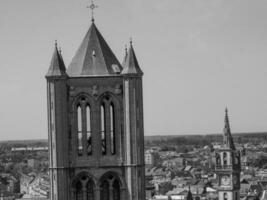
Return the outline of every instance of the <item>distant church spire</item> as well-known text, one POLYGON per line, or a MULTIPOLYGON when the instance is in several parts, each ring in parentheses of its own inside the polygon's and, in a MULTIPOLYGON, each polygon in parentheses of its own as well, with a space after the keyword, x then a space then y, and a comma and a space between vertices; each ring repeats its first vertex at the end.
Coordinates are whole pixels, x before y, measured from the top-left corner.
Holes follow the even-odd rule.
POLYGON ((229 148, 234 150, 235 148, 233 140, 231 133, 229 119, 228 114, 228 110, 226 107, 225 112, 225 120, 224 120, 225 122, 224 129, 223 142, 225 146, 229 148))

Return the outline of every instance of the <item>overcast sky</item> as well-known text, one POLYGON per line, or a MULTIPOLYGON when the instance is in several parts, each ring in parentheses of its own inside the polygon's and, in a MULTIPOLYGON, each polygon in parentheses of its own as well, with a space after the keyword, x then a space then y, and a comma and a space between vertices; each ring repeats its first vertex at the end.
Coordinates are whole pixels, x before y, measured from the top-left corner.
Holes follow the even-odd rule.
MULTIPOLYGON (((242 132, 267 131, 267 0, 107 0, 99 0, 95 3, 100 7, 95 10, 95 23, 117 57, 122 60, 124 53, 124 47, 131 36, 139 63, 144 73, 144 105, 145 135, 160 134, 199 134, 222 133, 225 106, 228 106, 232 132, 242 132)), ((84 0, 0 0, 0 89, 1 93, 0 108, 0 140, 47 138, 46 81, 44 77, 49 66, 53 51, 55 38, 62 48, 63 57, 67 66, 68 65, 90 25, 90 11, 86 7, 91 2, 84 0)))

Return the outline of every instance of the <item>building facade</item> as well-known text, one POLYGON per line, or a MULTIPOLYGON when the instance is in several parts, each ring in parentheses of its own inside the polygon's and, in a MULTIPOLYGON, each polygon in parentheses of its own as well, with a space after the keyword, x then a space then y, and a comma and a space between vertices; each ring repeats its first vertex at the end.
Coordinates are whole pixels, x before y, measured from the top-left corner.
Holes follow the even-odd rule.
POLYGON ((240 198, 240 174, 241 168, 240 157, 240 153, 235 147, 231 133, 227 109, 226 108, 225 117, 225 123, 223 139, 223 144, 220 149, 216 149, 215 155, 216 163, 216 168, 215 168, 217 176, 219 180, 219 184, 218 193, 219 200, 239 200, 240 198))
POLYGON ((93 18, 91 25, 67 70, 61 54, 56 44, 50 67, 46 75, 47 82, 48 116, 49 152, 50 162, 51 200, 140 200, 145 199, 144 150, 143 106, 142 79, 143 73, 140 68, 131 41, 122 64, 117 59, 97 28, 93 18))

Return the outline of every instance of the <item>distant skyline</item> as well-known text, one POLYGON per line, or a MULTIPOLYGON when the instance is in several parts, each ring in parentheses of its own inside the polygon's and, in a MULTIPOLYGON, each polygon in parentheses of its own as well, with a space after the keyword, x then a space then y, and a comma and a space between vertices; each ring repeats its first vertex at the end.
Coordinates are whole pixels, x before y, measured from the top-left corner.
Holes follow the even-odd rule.
MULTIPOLYGON (((133 37, 133 44, 140 66, 144 72, 143 82, 144 90, 144 111, 145 135, 200 134, 222 133, 224 122, 224 108, 228 107, 231 128, 232 132, 267 132, 267 0, 169 0, 165 1, 159 0, 114 0, 110 1, 94 0, 98 7, 95 11, 95 21, 96 25, 119 60, 123 60, 125 44, 129 44, 129 38, 133 37)), ((0 110, 0 140, 32 139, 47 138, 46 81, 44 77, 49 67, 54 47, 54 41, 58 40, 66 66, 68 66, 91 23, 91 11, 87 7, 91 1, 81 0, 0 0, 0 80, 1 99, 0 110)))

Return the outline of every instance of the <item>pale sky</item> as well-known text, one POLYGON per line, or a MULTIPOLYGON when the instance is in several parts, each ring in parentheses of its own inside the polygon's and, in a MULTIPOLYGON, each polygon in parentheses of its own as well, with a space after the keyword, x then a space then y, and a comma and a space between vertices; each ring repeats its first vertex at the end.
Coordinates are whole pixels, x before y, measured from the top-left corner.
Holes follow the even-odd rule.
MULTIPOLYGON (((144 73, 144 107, 145 135, 160 134, 199 134, 222 133, 225 106, 228 106, 232 132, 244 132, 267 131, 267 0, 95 0, 98 7, 95 12, 95 22, 98 28, 119 60, 124 57, 124 47, 131 36, 139 63, 144 73)), ((90 25, 90 12, 86 7, 91 1, 82 0, 0 0, 0 89, 1 93, 0 108, 0 140, 47 138, 46 81, 44 77, 48 69, 56 38, 61 47, 65 64, 69 64, 90 25)))

